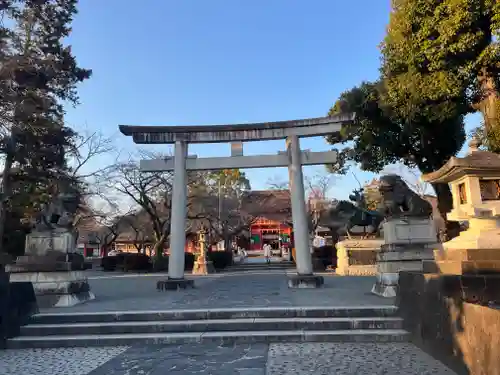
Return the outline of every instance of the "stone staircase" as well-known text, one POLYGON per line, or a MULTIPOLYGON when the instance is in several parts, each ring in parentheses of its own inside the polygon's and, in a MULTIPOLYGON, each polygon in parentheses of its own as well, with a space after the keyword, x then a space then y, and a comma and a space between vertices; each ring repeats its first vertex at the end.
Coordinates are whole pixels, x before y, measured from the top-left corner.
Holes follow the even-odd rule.
POLYGON ((393 306, 367 306, 365 307, 274 307, 156 311, 139 311, 39 314, 32 317, 28 325, 21 327, 20 336, 8 340, 7 345, 8 349, 27 348, 113 346, 139 344, 167 344, 196 342, 237 343, 260 342, 378 342, 407 341, 409 336, 402 328, 402 319, 396 316, 397 308, 393 306))
POLYGON ((284 261, 282 262, 273 262, 267 265, 265 262, 259 263, 245 263, 245 262, 237 264, 232 265, 226 268, 223 272, 246 272, 253 271, 276 270, 283 270, 283 271, 295 269, 295 264, 290 261, 284 261))

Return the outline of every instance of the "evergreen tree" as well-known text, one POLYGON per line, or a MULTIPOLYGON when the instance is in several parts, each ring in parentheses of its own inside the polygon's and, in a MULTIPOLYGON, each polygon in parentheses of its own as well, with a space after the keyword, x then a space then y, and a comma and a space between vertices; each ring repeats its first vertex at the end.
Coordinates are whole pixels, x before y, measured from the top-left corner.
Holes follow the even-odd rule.
POLYGON ((500 2, 496 0, 393 0, 389 26, 381 49, 383 57, 382 73, 386 87, 386 101, 396 111, 399 116, 409 122, 418 121, 420 117, 430 120, 431 123, 465 115, 478 109, 483 115, 487 145, 494 150, 500 151, 500 88, 499 83, 500 61, 500 46, 498 38, 500 34, 500 2))
MULTIPOLYGON (((385 102, 386 93, 382 82, 372 83, 365 82, 349 91, 343 93, 329 111, 330 115, 345 112, 353 112, 357 114, 356 126, 350 130, 350 141, 349 146, 342 150, 339 160, 357 162, 363 170, 379 173, 386 165, 401 162, 410 167, 416 167, 423 173, 431 172, 441 167, 448 159, 459 151, 465 140, 463 116, 456 114, 450 117, 426 116, 424 111, 419 115, 414 115, 410 121, 385 102)), ((443 215, 452 209, 452 199, 450 190, 447 184, 434 184, 434 188, 439 200, 439 209, 443 215)), ((336 144, 345 140, 334 135, 326 137, 331 144, 336 144)), ((335 167, 345 169, 345 164, 335 167)))
POLYGON ((90 77, 91 71, 79 67, 70 47, 63 44, 63 40, 71 33, 70 25, 76 13, 77 0, 0 0, 0 14, 7 22, 0 27, 0 128, 2 132, 0 142, 1 150, 5 156, 5 164, 2 182, 2 200, 0 210, 0 235, 2 239, 6 213, 8 209, 14 210, 12 202, 14 183, 19 189, 18 181, 25 192, 34 191, 40 192, 39 197, 31 197, 34 204, 38 198, 49 199, 55 185, 74 185, 77 181, 68 181, 69 168, 66 162, 67 153, 74 149, 73 140, 76 134, 64 124, 64 103, 78 104, 77 84, 90 77))

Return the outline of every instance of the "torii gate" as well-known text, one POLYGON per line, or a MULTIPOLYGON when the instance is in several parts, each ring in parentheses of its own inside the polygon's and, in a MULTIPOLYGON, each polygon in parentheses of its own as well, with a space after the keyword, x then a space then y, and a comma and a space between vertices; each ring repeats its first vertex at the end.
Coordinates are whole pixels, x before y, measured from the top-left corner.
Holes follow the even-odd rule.
POLYGON ((145 160, 140 161, 140 169, 145 172, 162 171, 174 171, 174 180, 172 196, 171 231, 169 265, 168 269, 169 277, 167 282, 171 283, 173 289, 193 283, 184 279, 185 226, 187 210, 187 170, 212 170, 246 168, 288 167, 289 171, 296 258, 297 273, 289 277, 289 287, 319 287, 323 282, 322 277, 313 274, 312 262, 302 169, 302 165, 332 164, 338 160, 336 151, 318 152, 301 152, 299 138, 325 135, 340 132, 343 126, 353 124, 355 114, 342 114, 334 116, 299 120, 246 124, 191 126, 141 126, 119 125, 120 133, 132 137, 135 144, 175 144, 174 157, 165 159, 145 160), (268 140, 286 139, 286 152, 272 155, 243 156, 243 142, 268 140), (189 143, 232 143, 232 156, 226 157, 198 158, 187 154, 189 143))

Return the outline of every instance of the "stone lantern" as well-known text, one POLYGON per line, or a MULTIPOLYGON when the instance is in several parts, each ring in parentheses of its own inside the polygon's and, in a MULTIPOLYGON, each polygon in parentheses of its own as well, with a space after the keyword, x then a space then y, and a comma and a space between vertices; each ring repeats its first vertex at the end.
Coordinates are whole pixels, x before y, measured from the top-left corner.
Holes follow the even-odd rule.
POLYGON ((192 273, 195 274, 202 274, 202 275, 206 274, 215 273, 215 269, 212 262, 207 259, 206 249, 207 242, 206 238, 207 232, 203 226, 198 233, 198 242, 200 250, 200 253, 193 267, 192 273))
POLYGON ((473 140, 469 145, 470 149, 468 155, 462 158, 453 157, 437 171, 422 176, 423 180, 430 183, 449 183, 453 198, 453 210, 447 214, 447 219, 454 221, 468 221, 469 227, 457 237, 442 244, 443 249, 434 250, 435 261, 424 261, 424 272, 451 274, 471 274, 496 273, 500 271, 500 155, 493 153, 479 150, 477 141, 473 140))

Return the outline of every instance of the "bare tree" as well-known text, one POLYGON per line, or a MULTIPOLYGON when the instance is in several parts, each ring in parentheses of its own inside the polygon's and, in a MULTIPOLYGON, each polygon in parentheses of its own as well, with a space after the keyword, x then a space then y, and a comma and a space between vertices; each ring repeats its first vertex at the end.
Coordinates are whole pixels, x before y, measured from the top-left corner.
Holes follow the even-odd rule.
POLYGON ((192 206, 192 214, 206 223, 210 230, 210 235, 211 243, 214 244, 222 240, 226 250, 230 249, 230 242, 233 237, 239 235, 243 232, 248 230, 253 222, 266 212, 272 211, 271 206, 275 206, 271 198, 276 194, 272 193, 241 191, 236 190, 225 194, 221 211, 218 197, 214 194, 206 194, 202 196, 197 196, 195 202, 197 203, 192 206))
POLYGON ((130 209, 125 212, 121 211, 119 203, 108 200, 99 200, 98 204, 92 206, 85 204, 81 205, 76 219, 75 226, 81 233, 82 230, 96 239, 99 243, 102 250, 106 256, 112 245, 124 229, 124 218, 129 215, 130 209))
POLYGON ((87 204, 92 205, 91 200, 95 199, 99 201, 103 200, 112 205, 116 204, 112 200, 112 193, 106 189, 106 180, 108 176, 107 171, 112 167, 106 163, 92 163, 97 159, 103 159, 107 156, 114 156, 116 149, 111 138, 105 136, 101 133, 84 130, 81 135, 78 135, 75 143, 68 153, 68 163, 71 167, 70 172, 70 178, 77 182, 82 186, 83 196, 87 204))
POLYGON ((335 175, 330 173, 320 174, 319 173, 313 176, 305 178, 306 186, 306 193, 308 197, 309 225, 309 232, 311 237, 314 236, 319 225, 321 218, 329 207, 331 202, 328 198, 328 194, 332 187, 335 181, 335 175))
POLYGON ((272 190, 288 190, 290 185, 289 186, 289 181, 283 180, 278 177, 279 176, 274 176, 267 181, 267 186, 272 190))
POLYGON ((124 216, 124 225, 128 229, 126 229, 133 239, 133 243, 138 253, 142 251, 146 252, 145 244, 152 243, 154 237, 152 228, 151 223, 141 210, 140 211, 129 215, 124 216))
MULTIPOLYGON (((137 211, 142 211, 148 218, 154 238, 154 244, 153 249, 159 258, 162 255, 164 246, 168 243, 170 233, 173 180, 173 172, 169 172, 165 171, 161 172, 147 173, 140 170, 138 161, 132 159, 125 162, 117 162, 108 169, 106 175, 106 189, 110 191, 114 191, 121 195, 121 200, 126 200, 132 203, 137 211)), ((188 173, 188 211, 194 199, 193 197, 196 191, 193 187, 198 181, 198 175, 192 173, 188 173)))
POLYGON ((153 230, 155 243, 154 248, 155 253, 159 256, 163 253, 162 249, 166 243, 170 232, 170 220, 171 198, 173 176, 171 172, 167 172, 147 173, 141 172, 137 161, 131 160, 124 162, 118 162, 109 169, 107 175, 107 189, 115 191, 122 195, 122 199, 127 200, 136 205, 136 209, 143 210, 150 220, 153 230))

